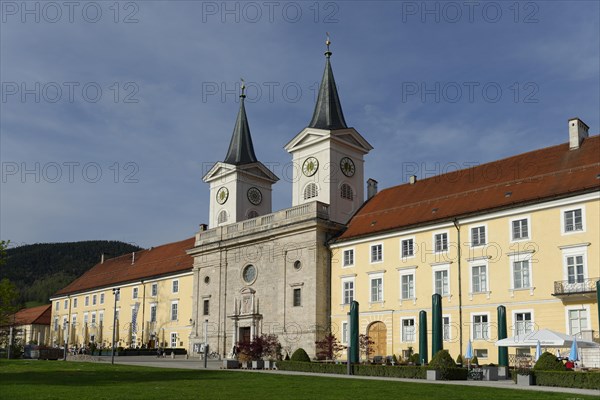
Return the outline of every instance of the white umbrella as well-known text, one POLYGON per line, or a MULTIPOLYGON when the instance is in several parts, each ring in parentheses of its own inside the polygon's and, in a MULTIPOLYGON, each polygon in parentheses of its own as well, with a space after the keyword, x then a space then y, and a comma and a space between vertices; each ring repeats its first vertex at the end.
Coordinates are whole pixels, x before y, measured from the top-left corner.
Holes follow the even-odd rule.
POLYGON ((575 337, 572 343, 570 352, 569 356, 569 360, 574 362, 579 360, 578 355, 578 343, 575 337))
POLYGON ((539 340, 538 340, 536 348, 536 353, 534 361, 537 362, 540 357, 542 349, 541 348, 541 344, 539 340))
POLYGON ((468 370, 470 366, 470 359, 473 357, 472 344, 471 340, 469 340, 466 352, 465 357, 468 361, 468 370))
MULTIPOLYGON (((536 347, 539 340, 542 347, 567 348, 571 346, 575 337, 547 329, 541 329, 541 330, 530 332, 499 340, 495 344, 496 346, 511 347, 518 347, 527 348, 536 347)), ((577 342, 579 347, 594 348, 600 347, 600 344, 594 342, 581 340, 577 342)))

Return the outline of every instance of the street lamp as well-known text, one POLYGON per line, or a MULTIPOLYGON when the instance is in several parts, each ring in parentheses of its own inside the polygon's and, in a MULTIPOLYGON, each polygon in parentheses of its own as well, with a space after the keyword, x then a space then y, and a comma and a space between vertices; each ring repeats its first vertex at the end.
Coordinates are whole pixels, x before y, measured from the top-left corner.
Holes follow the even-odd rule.
POLYGON ((113 321, 112 342, 111 364, 115 365, 114 364, 115 346, 116 322, 117 324, 116 312, 116 308, 117 300, 119 296, 120 292, 120 288, 113 288, 112 291, 113 291, 114 299, 113 321))

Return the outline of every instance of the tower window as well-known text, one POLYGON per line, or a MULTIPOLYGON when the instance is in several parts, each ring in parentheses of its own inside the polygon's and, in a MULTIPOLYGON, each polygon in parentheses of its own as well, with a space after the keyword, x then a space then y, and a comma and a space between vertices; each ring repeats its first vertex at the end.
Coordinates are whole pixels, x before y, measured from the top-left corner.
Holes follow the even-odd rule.
POLYGON ((351 186, 347 184, 342 184, 340 190, 340 194, 341 198, 351 200, 353 200, 353 190, 351 186))
POLYGON ((247 217, 249 219, 255 218, 259 216, 258 212, 256 210, 252 210, 248 212, 247 217))
POLYGON ((310 199, 318 196, 318 189, 316 184, 314 183, 310 183, 305 187, 304 192, 304 200, 310 199))
POLYGON ((224 210, 218 214, 218 224, 221 224, 227 222, 228 218, 227 212, 224 210))

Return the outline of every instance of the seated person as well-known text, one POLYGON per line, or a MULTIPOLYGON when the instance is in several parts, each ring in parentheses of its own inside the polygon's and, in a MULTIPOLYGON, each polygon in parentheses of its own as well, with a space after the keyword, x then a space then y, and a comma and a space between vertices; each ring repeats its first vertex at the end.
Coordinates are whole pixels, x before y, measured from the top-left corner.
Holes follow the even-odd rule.
POLYGON ((574 362, 570 360, 567 357, 566 361, 565 366, 567 369, 568 370, 573 370, 575 366, 574 362))

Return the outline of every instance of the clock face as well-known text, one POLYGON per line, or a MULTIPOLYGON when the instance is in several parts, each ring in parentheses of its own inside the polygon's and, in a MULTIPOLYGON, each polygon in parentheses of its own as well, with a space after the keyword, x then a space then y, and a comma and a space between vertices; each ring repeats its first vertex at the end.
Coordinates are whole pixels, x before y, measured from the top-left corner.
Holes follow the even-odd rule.
POLYGON ((255 187, 251 187, 247 192, 247 197, 250 202, 254 205, 259 205, 262 201, 262 195, 261 191, 257 188, 255 187))
POLYGON ((243 281, 249 284, 251 283, 255 280, 256 276, 256 268, 252 265, 248 265, 243 269, 242 274, 243 281))
POLYGON ((342 171, 345 176, 350 177, 354 175, 355 171, 355 167, 354 163, 350 158, 346 157, 345 157, 341 159, 340 163, 340 167, 342 171))
POLYGON ((216 198, 217 202, 222 205, 223 204, 227 201, 229 193, 227 188, 226 187, 222 187, 217 191, 216 198))
POLYGON ((308 177, 312 176, 317 172, 319 165, 318 160, 314 157, 309 157, 304 161, 302 169, 304 175, 308 177))

